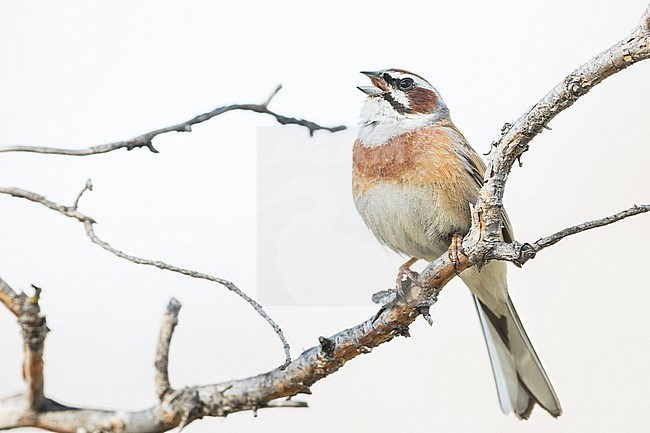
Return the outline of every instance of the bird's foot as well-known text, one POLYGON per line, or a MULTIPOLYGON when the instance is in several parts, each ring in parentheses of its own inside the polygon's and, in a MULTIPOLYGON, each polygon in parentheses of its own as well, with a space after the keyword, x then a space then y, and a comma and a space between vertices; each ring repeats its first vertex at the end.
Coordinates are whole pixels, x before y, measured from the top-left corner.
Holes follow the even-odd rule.
POLYGON ((414 264, 418 259, 414 257, 409 260, 400 267, 398 273, 396 281, 396 286, 397 296, 404 299, 404 289, 412 283, 416 283, 416 281, 419 275, 415 272, 410 269, 410 266, 414 264))
POLYGON ((457 267, 460 262, 460 254, 464 254, 462 246, 463 235, 457 232, 451 235, 451 243, 448 249, 448 255, 450 259, 454 265, 454 269, 457 275, 459 275, 458 271, 458 267, 457 267))

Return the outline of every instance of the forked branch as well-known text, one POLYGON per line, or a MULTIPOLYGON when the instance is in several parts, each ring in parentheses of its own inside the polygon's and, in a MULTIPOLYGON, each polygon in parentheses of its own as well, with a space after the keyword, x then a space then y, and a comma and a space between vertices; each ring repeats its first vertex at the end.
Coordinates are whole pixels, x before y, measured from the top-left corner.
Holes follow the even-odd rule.
POLYGON ((628 36, 591 59, 575 70, 559 83, 513 124, 506 124, 498 141, 494 143, 495 148, 489 159, 485 176, 485 182, 473 211, 473 224, 472 229, 463 242, 465 252, 478 267, 482 266, 494 245, 499 244, 501 234, 502 202, 506 182, 513 165, 528 150, 531 140, 544 130, 552 119, 605 79, 640 61, 650 58, 650 4, 642 15, 638 25, 628 36))

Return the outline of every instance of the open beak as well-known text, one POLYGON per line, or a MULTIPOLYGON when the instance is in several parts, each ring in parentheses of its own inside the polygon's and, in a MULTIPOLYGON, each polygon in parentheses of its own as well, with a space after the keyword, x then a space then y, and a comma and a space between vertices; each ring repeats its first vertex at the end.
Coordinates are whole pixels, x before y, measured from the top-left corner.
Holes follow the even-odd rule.
POLYGON ((369 71, 361 71, 361 73, 369 77, 373 85, 374 86, 358 86, 358 89, 370 96, 375 96, 380 95, 389 90, 386 83, 381 76, 379 72, 369 71))

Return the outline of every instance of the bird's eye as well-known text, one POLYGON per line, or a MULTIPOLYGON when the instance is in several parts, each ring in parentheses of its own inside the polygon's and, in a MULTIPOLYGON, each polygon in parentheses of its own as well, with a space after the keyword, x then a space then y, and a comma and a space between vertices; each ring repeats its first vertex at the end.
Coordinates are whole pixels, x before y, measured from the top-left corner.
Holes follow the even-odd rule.
POLYGON ((410 78, 405 78, 401 80, 400 80, 398 85, 401 90, 409 90, 413 88, 414 83, 412 79, 410 78))

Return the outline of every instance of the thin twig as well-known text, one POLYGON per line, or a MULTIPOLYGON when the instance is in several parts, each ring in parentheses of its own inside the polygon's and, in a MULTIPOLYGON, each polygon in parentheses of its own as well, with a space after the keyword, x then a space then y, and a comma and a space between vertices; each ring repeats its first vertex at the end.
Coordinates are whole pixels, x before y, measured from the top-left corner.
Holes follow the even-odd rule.
POLYGON ((564 229, 546 237, 541 238, 535 242, 529 243, 511 242, 513 243, 501 242, 493 244, 492 248, 485 258, 487 260, 503 260, 512 262, 519 266, 521 266, 531 259, 535 258, 537 253, 544 249, 554 245, 566 237, 580 233, 589 230, 605 226, 635 215, 650 212, 650 204, 644 205, 635 205, 628 209, 612 215, 583 223, 564 229))
POLYGON ((552 235, 540 239, 532 244, 536 252, 555 244, 566 237, 572 235, 588 230, 608 225, 629 217, 650 211, 650 204, 646 204, 644 205, 636 205, 626 210, 620 212, 613 215, 583 223, 564 229, 552 235))
POLYGON ((279 84, 269 96, 265 102, 261 104, 262 106, 267 107, 269 107, 268 106, 272 100, 282 88, 282 84, 279 84))
POLYGON ((82 190, 81 190, 76 198, 72 207, 74 210, 78 209, 78 205, 81 198, 86 191, 92 191, 93 186, 91 181, 92 180, 88 179, 82 190))
POLYGON ((191 132, 193 125, 204 122, 222 114, 232 111, 250 111, 271 116, 275 118, 277 122, 283 125, 297 125, 307 128, 311 137, 317 131, 322 130, 332 132, 344 131, 347 127, 343 125, 327 127, 308 120, 290 117, 279 114, 269 109, 268 105, 282 87, 280 84, 262 104, 235 104, 219 107, 209 112, 194 117, 184 122, 145 133, 129 140, 121 141, 79 149, 69 149, 39 146, 17 145, 0 146, 0 152, 29 152, 45 154, 53 154, 73 156, 84 156, 101 154, 124 148, 128 150, 145 147, 155 154, 159 152, 153 145, 153 139, 160 135, 172 132, 191 132))
MULTIPOLYGON (((246 294, 231 281, 200 272, 175 266, 159 260, 152 260, 131 255, 115 248, 97 236, 94 230, 94 225, 96 221, 92 218, 81 213, 72 206, 64 206, 47 199, 43 196, 23 189, 10 187, 0 187, 0 194, 5 194, 24 199, 41 204, 65 216, 76 219, 84 224, 86 234, 92 242, 116 256, 137 264, 152 266, 165 270, 185 275, 193 278, 202 279, 214 282, 223 286, 243 299, 254 308, 259 315, 264 318, 278 336, 282 343, 285 356, 285 360, 281 367, 288 365, 291 361, 290 346, 281 328, 268 314, 260 304, 246 294)), ((83 193, 88 189, 84 188, 83 193)))

